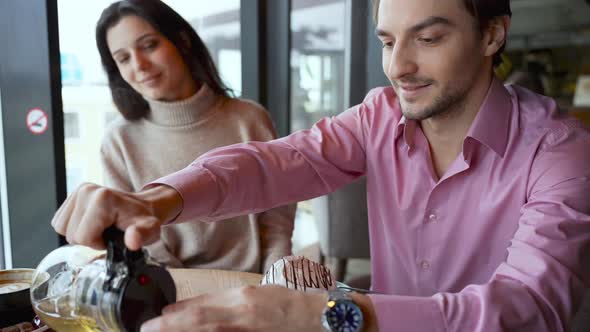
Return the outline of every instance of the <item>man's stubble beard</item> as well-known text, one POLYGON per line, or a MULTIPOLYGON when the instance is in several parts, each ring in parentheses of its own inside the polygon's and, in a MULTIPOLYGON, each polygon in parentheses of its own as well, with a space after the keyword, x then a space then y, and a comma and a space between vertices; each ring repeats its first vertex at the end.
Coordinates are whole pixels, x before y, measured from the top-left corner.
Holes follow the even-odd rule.
POLYGON ((452 117, 457 114, 461 113, 464 108, 465 100, 469 90, 469 84, 465 84, 461 89, 443 91, 437 96, 433 100, 432 104, 421 110, 415 110, 412 106, 404 105, 399 98, 397 103, 399 103, 404 117, 410 120, 421 121, 431 118, 443 118, 452 117))

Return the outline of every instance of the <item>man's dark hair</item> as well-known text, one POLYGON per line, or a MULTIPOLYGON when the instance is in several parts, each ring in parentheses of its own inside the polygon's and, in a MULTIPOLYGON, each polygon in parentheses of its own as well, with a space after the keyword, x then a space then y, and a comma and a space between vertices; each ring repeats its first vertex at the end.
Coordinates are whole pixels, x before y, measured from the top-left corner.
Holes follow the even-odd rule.
POLYGON ((112 4, 103 11, 96 27, 96 40, 103 67, 106 73, 113 100, 120 113, 128 120, 136 120, 146 116, 149 112, 147 101, 123 79, 109 50, 106 38, 107 31, 121 20, 125 16, 135 15, 144 19, 150 24, 175 46, 189 69, 192 77, 195 81, 207 84, 217 95, 229 96, 229 90, 222 82, 207 48, 191 25, 170 7, 158 0, 123 0, 112 4))
MULTIPOLYGON (((511 16, 512 14, 510 6, 510 0, 461 0, 470 14, 474 17, 478 28, 481 34, 486 29, 491 20, 497 17, 506 16, 511 16)), ((493 55, 493 65, 496 66, 502 62, 501 55, 504 50, 506 45, 506 40, 501 48, 493 55)), ((380 0, 373 0, 373 14, 375 23, 377 23, 378 17, 378 11, 380 0)))

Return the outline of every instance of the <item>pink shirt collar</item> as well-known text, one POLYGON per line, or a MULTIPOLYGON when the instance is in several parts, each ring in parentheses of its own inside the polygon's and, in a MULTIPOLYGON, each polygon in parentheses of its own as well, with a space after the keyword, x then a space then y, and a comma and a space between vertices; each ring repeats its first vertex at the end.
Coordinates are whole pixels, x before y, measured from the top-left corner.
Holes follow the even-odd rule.
MULTIPOLYGON (((511 97, 508 91, 499 79, 494 78, 491 83, 486 97, 474 121, 466 136, 472 138, 491 149, 501 157, 503 157, 506 149, 506 145, 508 141, 508 134, 510 117, 510 113, 512 109, 511 102, 511 97)), ((410 148, 414 148, 414 138, 417 122, 413 120, 408 120, 403 114, 396 128, 396 132, 394 136, 396 140, 402 135, 405 142, 410 148)), ((398 103, 396 107, 400 107, 398 103)))

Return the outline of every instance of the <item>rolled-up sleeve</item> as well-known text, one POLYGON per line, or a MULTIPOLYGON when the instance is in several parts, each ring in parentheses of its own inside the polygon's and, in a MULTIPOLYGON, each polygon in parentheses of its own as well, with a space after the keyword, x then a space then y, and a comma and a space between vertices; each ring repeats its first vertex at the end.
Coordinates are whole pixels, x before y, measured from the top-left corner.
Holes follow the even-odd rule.
POLYGON ((364 174, 366 166, 366 156, 363 143, 361 106, 357 106, 335 117, 322 119, 312 129, 297 132, 283 138, 267 142, 253 142, 237 144, 212 150, 202 156, 186 168, 152 182, 172 185, 181 195, 185 203, 182 213, 178 216, 177 220, 199 217, 203 221, 213 221, 247 213, 256 213, 289 203, 313 198, 332 191, 345 184, 353 181, 364 174))

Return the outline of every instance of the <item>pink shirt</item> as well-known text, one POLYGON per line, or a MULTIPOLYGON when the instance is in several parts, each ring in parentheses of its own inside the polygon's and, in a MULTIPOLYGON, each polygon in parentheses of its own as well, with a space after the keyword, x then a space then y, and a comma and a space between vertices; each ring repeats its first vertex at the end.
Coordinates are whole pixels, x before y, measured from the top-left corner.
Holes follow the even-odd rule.
POLYGON ((335 117, 321 120, 311 130, 297 132, 267 144, 254 142, 217 149, 206 154, 185 169, 156 181, 171 185, 181 193, 186 204, 179 219, 199 217, 214 220, 241 213, 262 211, 288 202, 302 200, 327 193, 366 174, 372 263, 372 290, 389 295, 371 295, 381 331, 567 331, 586 287, 590 286, 590 196, 590 135, 576 120, 560 117, 554 101, 517 87, 504 87, 500 81, 493 80, 486 99, 464 140, 462 152, 441 179, 437 180, 431 163, 428 143, 418 123, 404 119, 392 87, 372 90, 363 103, 335 117))

